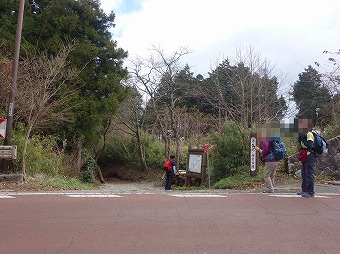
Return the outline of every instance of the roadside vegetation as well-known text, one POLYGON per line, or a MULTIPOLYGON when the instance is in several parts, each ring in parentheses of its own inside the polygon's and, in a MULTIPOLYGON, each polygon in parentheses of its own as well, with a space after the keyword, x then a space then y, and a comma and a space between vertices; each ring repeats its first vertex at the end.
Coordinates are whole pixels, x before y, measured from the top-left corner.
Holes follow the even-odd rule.
MULTIPOLYGON (((26 182, 34 182, 47 188, 91 189, 111 178, 134 180, 161 179, 163 162, 172 154, 176 154, 176 162, 180 170, 186 170, 188 147, 202 148, 205 143, 210 143, 209 158, 211 170, 211 184, 213 188, 239 188, 259 184, 262 176, 249 177, 250 158, 249 153, 250 134, 256 132, 256 128, 271 122, 279 122, 285 118, 305 117, 313 120, 313 125, 322 130, 326 138, 340 135, 339 65, 336 58, 329 58, 333 69, 319 68, 322 63, 307 67, 299 76, 294 84, 288 84, 284 76, 278 75, 274 65, 251 47, 239 48, 225 59, 217 59, 208 73, 194 74, 188 65, 182 62, 185 56, 192 53, 188 48, 180 47, 172 52, 165 52, 161 46, 151 46, 150 56, 133 58, 113 40, 111 32, 115 25, 115 13, 107 14, 101 9, 98 1, 88 0, 41 1, 36 0, 33 7, 27 0, 23 32, 14 113, 13 130, 10 143, 18 147, 18 159, 10 161, 9 172, 23 174, 26 182), (123 66, 129 61, 129 69, 123 66), (293 101, 296 107, 289 107, 293 101)), ((0 6, 0 118, 6 118, 10 85, 15 32, 17 1, 1 1, 0 6)), ((286 137, 285 141, 289 156, 297 152, 296 137, 286 137)), ((338 53, 326 52, 337 57, 338 53)))

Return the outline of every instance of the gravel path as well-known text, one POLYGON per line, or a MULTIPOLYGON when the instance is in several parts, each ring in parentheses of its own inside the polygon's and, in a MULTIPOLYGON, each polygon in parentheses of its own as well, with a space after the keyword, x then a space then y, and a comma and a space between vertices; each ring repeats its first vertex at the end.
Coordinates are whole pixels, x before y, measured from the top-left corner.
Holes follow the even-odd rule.
POLYGON ((164 188, 160 186, 158 187, 155 186, 155 183, 151 182, 118 182, 117 180, 117 182, 102 184, 100 190, 104 192, 125 193, 158 193, 165 192, 164 188))

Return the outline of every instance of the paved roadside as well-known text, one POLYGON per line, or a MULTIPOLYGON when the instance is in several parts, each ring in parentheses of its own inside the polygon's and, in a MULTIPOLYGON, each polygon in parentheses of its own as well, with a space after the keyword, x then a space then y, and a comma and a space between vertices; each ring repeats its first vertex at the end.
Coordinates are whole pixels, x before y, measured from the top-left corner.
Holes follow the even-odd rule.
MULTIPOLYGON (((115 182, 117 183, 102 184, 99 191, 109 193, 115 193, 119 194, 128 193, 143 193, 147 194, 158 193, 166 193, 162 186, 157 186, 152 182, 115 182)), ((264 186, 260 186, 253 189, 244 190, 230 189, 212 189, 190 190, 172 190, 172 192, 183 192, 206 193, 262 193, 264 189, 264 186)), ((327 182, 323 183, 315 183, 315 193, 327 193, 340 194, 340 182, 327 182)), ((301 191, 301 183, 297 182, 293 182, 295 183, 280 184, 276 186, 275 191, 277 193, 295 193, 301 191)))
MULTIPOLYGON (((314 187, 315 191, 315 193, 329 193, 340 194, 340 182, 334 182, 330 183, 327 182, 323 183, 316 183, 314 187)), ((301 191, 301 183, 294 183, 292 184, 280 185, 276 187, 276 192, 285 192, 292 193, 301 191)))
MULTIPOLYGON (((91 193, 128 194, 157 194, 168 193, 161 185, 161 183, 146 181, 138 182, 118 181, 108 182, 100 186, 98 190, 69 190, 47 189, 42 189, 35 186, 31 188, 23 188, 19 187, 24 183, 13 183, 9 185, 3 183, 3 186, 0 185, 0 193, 4 193, 23 192, 28 193, 32 192, 37 193, 73 193, 78 192, 87 193, 91 193)), ((211 189, 189 190, 171 190, 171 192, 182 193, 222 193, 226 194, 231 193, 262 193, 265 189, 264 185, 260 185, 252 188, 253 189, 211 189)), ((329 182, 315 183, 315 193, 323 193, 340 194, 340 181, 327 181, 329 182)), ((276 193, 295 193, 301 191, 301 182, 295 181, 296 182, 282 183, 277 183, 275 190, 276 193)))

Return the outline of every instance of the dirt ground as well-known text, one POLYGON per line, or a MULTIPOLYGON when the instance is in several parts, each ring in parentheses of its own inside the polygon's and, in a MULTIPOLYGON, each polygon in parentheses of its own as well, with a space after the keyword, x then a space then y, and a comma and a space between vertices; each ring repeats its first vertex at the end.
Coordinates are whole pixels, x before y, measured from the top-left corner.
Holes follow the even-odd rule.
MULTIPOLYGON (((108 165, 104 168, 102 168, 102 172, 105 180, 105 185, 115 184, 134 183, 143 182, 156 183, 152 185, 162 185, 162 181, 161 179, 164 172, 160 169, 152 169, 145 171, 133 169, 134 168, 120 165, 108 165)), ((14 191, 19 192, 42 191, 47 191, 70 190, 78 190, 77 188, 67 187, 54 186, 45 184, 42 180, 38 178, 34 178, 30 177, 27 181, 20 182, 0 181, 0 191, 14 191)), ((98 180, 95 180, 95 184, 97 184, 100 189, 101 185, 98 180)))
POLYGON ((145 170, 137 169, 132 166, 126 165, 113 164, 109 164, 104 167, 101 167, 102 173, 105 179, 117 179, 131 181, 138 181, 149 180, 160 179, 162 176, 164 172, 162 168, 156 169, 151 169, 145 170))

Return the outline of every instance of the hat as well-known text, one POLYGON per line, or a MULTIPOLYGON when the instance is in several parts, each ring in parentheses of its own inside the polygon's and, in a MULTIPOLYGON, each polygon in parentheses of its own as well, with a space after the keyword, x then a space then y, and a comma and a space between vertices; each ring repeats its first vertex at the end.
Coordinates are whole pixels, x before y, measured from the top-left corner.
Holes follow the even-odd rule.
POLYGON ((175 157, 175 155, 171 154, 170 157, 172 159, 176 158, 175 157))

